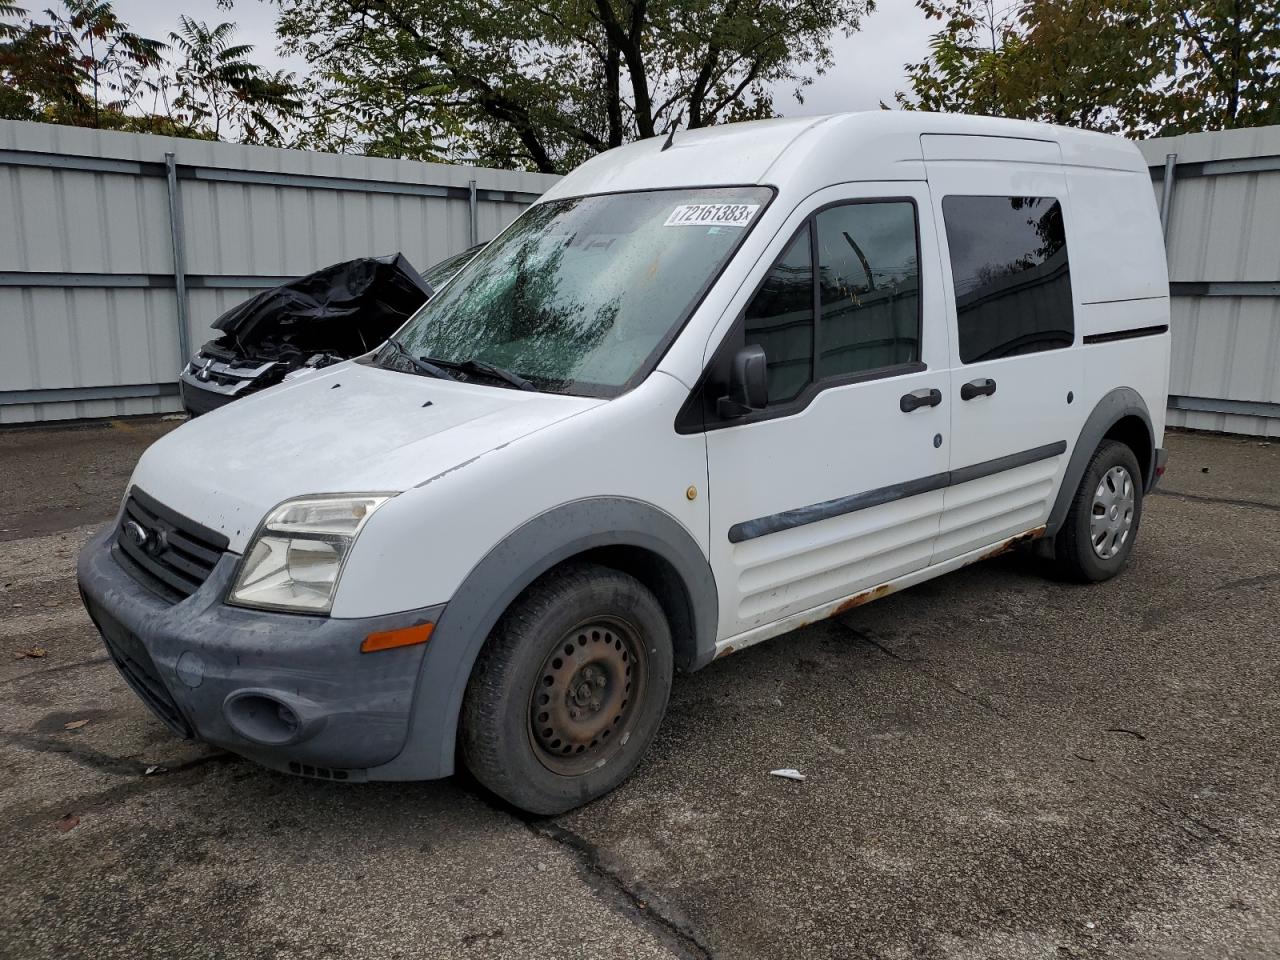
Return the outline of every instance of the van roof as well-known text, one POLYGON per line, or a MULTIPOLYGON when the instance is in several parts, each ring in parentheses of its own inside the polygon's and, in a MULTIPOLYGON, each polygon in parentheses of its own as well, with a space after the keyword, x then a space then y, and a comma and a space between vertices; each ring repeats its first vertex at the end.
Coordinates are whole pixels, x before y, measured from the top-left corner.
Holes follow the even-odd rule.
MULTIPOLYGON (((708 185, 789 184, 808 191, 835 183, 864 180, 925 180, 923 136, 997 137, 1057 144, 1062 164, 1146 173, 1146 164, 1133 142, 1099 133, 1027 121, 966 115, 881 110, 811 117, 764 120, 677 131, 670 148, 662 150, 663 136, 627 144, 591 158, 553 186, 543 199, 620 191, 708 185)), ((988 146, 985 159, 998 159, 1000 148, 988 146)))

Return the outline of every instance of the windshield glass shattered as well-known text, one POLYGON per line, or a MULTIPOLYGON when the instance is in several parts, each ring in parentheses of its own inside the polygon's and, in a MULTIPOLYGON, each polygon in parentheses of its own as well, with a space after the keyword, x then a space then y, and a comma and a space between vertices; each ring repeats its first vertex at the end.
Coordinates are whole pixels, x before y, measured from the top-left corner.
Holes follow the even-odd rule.
POLYGON ((379 361, 406 370, 406 355, 455 369, 461 364, 480 372, 486 364, 530 381, 536 389, 594 396, 613 396, 634 385, 651 369, 760 214, 772 193, 767 187, 738 187, 648 191, 553 200, 533 206, 415 314, 397 336, 404 349, 383 348, 379 361))

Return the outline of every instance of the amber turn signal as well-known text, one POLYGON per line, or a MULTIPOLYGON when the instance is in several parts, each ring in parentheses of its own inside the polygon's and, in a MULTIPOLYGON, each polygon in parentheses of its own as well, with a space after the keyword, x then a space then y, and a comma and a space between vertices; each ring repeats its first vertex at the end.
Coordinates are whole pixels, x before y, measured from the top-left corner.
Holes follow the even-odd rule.
POLYGON ((430 638, 434 629, 434 623, 426 623, 389 631, 372 633, 367 636, 362 643, 360 649, 362 653, 366 653, 426 643, 430 638))

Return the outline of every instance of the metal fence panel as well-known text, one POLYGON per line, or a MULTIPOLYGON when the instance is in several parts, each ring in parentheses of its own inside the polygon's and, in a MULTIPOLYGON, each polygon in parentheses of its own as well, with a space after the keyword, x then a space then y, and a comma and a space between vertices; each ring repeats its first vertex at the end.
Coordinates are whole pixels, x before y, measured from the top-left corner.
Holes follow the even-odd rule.
MULTIPOLYGON (((314 153, 0 120, 0 424, 176 410, 175 373, 183 360, 165 155, 172 153, 183 244, 187 343, 195 348, 210 335, 209 324, 221 311, 264 287, 350 257, 401 251, 420 269, 498 231, 557 179, 539 174, 314 153)), ((1280 437, 1280 126, 1150 140, 1139 145, 1150 164, 1157 198, 1164 194, 1166 157, 1175 154, 1166 229, 1171 282, 1173 343, 1169 424, 1280 437)))
POLYGON ((1172 356, 1169 421, 1171 425, 1261 436, 1280 436, 1280 126, 1152 139, 1138 145, 1151 166, 1157 197, 1166 193, 1164 169, 1169 154, 1175 156, 1170 207, 1165 213, 1171 293, 1172 356))
POLYGON ((185 353, 211 337, 210 323, 224 310, 265 287, 353 257, 401 252, 420 269, 497 233, 558 178, 547 175, 438 164, 314 153, 0 120, 0 424, 177 411, 176 378, 185 353), (166 154, 173 154, 178 219, 181 223, 187 329, 181 336, 166 154))

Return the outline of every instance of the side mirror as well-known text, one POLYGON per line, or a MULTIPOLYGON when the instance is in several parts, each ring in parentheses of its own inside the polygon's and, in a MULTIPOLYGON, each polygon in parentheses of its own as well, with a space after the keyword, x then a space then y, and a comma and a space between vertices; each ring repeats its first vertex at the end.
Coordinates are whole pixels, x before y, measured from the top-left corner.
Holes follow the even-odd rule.
POLYGON ((764 349, 758 343, 743 347, 734 354, 731 363, 728 395, 718 400, 717 409, 720 416, 726 418, 738 418, 765 407, 768 402, 768 390, 766 356, 764 349))

